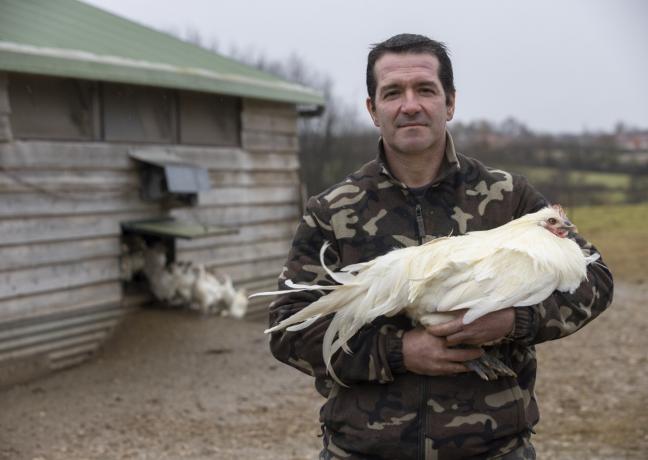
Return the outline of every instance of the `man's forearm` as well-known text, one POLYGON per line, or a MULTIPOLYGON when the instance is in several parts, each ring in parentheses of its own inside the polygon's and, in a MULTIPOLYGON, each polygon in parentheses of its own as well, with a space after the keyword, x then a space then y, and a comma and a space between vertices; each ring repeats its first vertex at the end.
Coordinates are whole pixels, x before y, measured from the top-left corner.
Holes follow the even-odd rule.
MULTIPOLYGON (((395 373, 404 371, 401 348, 403 329, 398 325, 378 321, 359 331, 348 344, 353 353, 338 352, 333 358, 331 365, 338 378, 348 384, 355 382, 370 382, 385 383, 393 380, 395 373)), ((322 341, 331 319, 330 316, 319 320, 304 330, 291 332, 283 330, 272 334, 270 345, 271 352, 279 360, 317 378, 328 378, 322 354, 322 341)))

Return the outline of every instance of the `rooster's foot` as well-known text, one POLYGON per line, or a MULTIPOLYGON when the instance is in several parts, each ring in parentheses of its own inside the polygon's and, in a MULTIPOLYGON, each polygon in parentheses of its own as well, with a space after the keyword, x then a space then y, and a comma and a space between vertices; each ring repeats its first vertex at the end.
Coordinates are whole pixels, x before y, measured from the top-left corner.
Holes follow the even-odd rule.
POLYGON ((464 363, 467 367, 478 374, 483 379, 488 381, 497 379, 501 376, 506 376, 517 377, 516 373, 498 359, 486 353, 479 358, 475 360, 468 361, 464 363))

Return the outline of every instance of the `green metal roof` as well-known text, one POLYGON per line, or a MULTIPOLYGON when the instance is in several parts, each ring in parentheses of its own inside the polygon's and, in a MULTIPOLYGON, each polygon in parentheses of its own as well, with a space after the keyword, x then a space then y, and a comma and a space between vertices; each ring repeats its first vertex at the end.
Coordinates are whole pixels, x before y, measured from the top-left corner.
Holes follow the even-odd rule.
POLYGON ((176 88, 264 99, 307 105, 324 106, 324 98, 319 92, 281 79, 171 36, 75 0, 0 0, 0 70, 85 79, 119 82, 176 88))

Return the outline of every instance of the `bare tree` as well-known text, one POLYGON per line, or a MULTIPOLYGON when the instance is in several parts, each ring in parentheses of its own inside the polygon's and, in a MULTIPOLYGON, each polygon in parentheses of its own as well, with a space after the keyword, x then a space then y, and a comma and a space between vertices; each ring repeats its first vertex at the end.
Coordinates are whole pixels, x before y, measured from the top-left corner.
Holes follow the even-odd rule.
MULTIPOLYGON (((606 194, 615 190, 594 189, 592 185, 572 183, 569 171, 589 171, 620 172, 632 175, 630 184, 624 192, 628 201, 645 200, 648 164, 639 154, 628 161, 627 155, 622 160, 614 136, 635 129, 620 122, 611 133, 588 132, 577 134, 552 134, 535 132, 512 116, 499 123, 488 120, 474 120, 467 123, 456 121, 449 126, 455 141, 463 153, 476 157, 490 165, 516 171, 537 167, 552 168, 553 172, 533 178, 534 184, 551 199, 575 205, 604 202, 606 194)), ((298 122, 302 181, 310 194, 315 194, 338 182, 365 162, 376 156, 378 133, 360 122, 356 109, 336 95, 334 83, 330 76, 307 64, 303 58, 294 53, 283 59, 273 59, 253 47, 243 49, 233 45, 228 53, 229 57, 286 80, 319 90, 325 97, 325 111, 318 117, 301 117, 298 122)), ((207 48, 197 29, 189 27, 185 30, 184 40, 218 53, 219 45, 214 39, 207 48)))
POLYGON ((302 58, 293 53, 284 61, 269 59, 262 54, 248 50, 243 52, 234 47, 232 57, 281 78, 319 90, 325 96, 325 111, 319 117, 301 117, 299 121, 299 136, 301 171, 301 178, 310 194, 314 194, 343 179, 345 175, 355 170, 362 164, 375 156, 377 135, 360 123, 356 111, 335 94, 334 85, 331 77, 308 66, 302 58))

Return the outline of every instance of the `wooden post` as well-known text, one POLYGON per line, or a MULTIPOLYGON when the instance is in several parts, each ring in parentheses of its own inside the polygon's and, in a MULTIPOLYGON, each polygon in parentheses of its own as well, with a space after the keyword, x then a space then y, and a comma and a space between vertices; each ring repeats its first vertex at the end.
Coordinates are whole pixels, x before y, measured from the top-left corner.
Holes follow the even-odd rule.
POLYGON ((11 111, 9 102, 8 85, 8 75, 4 72, 0 72, 0 142, 11 142, 13 139, 9 117, 11 111))

